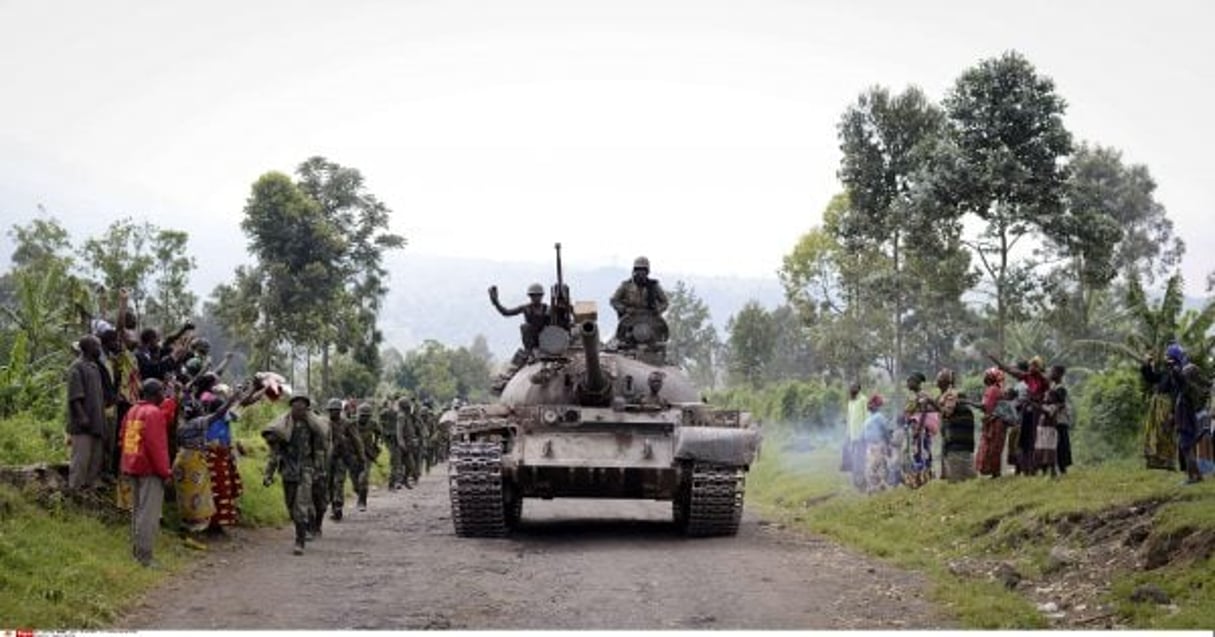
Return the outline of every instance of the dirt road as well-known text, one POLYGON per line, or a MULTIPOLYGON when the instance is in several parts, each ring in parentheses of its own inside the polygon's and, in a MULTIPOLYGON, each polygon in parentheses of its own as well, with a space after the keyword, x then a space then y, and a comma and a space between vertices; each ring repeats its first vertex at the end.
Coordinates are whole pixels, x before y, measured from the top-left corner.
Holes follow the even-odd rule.
POLYGON ((327 521, 324 538, 309 545, 306 556, 291 555, 291 530, 246 531, 212 549, 200 566, 151 595, 120 623, 123 628, 168 629, 793 629, 934 628, 947 623, 923 598, 924 582, 918 577, 868 560, 827 541, 780 530, 748 515, 737 538, 685 539, 675 534, 668 503, 582 500, 526 501, 522 525, 509 540, 456 539, 451 528, 444 467, 440 467, 413 490, 373 492, 367 513, 352 512, 341 524, 327 521))

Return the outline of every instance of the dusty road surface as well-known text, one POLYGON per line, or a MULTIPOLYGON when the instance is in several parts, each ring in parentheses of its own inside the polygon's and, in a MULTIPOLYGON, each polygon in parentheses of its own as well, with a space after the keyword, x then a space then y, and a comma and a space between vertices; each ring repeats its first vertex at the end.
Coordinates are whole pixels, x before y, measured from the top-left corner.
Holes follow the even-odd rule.
POLYGON ((160 629, 790 629, 934 628, 947 622, 924 598, 921 578, 866 559, 825 540, 780 530, 748 515, 737 538, 686 539, 674 533, 669 503, 598 500, 525 501, 523 523, 509 540, 455 538, 449 517, 445 467, 439 467, 414 490, 373 492, 367 513, 352 511, 342 523, 327 521, 324 538, 309 545, 305 556, 291 555, 291 530, 236 531, 233 539, 214 546, 199 566, 151 594, 120 623, 121 628, 160 629))

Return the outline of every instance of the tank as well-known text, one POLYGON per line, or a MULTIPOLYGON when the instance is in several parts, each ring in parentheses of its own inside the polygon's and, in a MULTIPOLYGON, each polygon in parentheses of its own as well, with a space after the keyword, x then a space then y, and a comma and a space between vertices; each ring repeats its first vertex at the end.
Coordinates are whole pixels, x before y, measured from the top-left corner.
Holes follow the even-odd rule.
POLYGON ((736 535, 743 510, 745 476, 760 444, 757 426, 746 412, 708 406, 684 371, 666 363, 663 336, 666 327, 660 316, 634 316, 622 322, 614 338, 602 343, 595 302, 570 303, 558 264, 558 283, 552 289, 553 321, 539 333, 539 347, 525 355, 492 404, 470 404, 444 413, 443 421, 450 431, 449 481, 452 518, 456 534, 462 537, 502 537, 520 521, 526 499, 589 498, 643 499, 672 502, 672 521, 688 536, 736 535))

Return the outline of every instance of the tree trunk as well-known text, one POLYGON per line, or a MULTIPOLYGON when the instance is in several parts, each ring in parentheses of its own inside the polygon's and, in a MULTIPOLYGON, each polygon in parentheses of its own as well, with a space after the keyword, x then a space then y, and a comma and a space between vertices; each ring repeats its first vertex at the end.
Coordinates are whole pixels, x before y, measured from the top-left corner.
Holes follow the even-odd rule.
POLYGON ((894 333, 895 338, 893 360, 891 367, 891 382, 897 385, 901 368, 902 344, 901 316, 902 310, 902 279, 901 275, 899 246, 900 242, 900 233, 896 227, 893 239, 893 260, 895 292, 894 333))
POLYGON ((332 393, 330 390, 330 369, 329 350, 330 344, 327 342, 323 342, 321 348, 321 391, 323 396, 328 396, 332 393))
POLYGON ((1005 286, 1008 261, 1008 249, 1006 231, 1002 225, 1000 231, 1000 265, 999 274, 996 281, 997 293, 997 357, 1002 361, 1006 359, 1005 347, 1006 306, 1005 301, 1006 288, 1005 286))

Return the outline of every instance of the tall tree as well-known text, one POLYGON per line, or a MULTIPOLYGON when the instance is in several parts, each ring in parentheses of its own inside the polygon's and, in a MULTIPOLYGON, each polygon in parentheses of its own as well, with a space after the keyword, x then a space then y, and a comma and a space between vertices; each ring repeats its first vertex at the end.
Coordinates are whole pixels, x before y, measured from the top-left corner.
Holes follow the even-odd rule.
POLYGON ((711 322, 710 312, 706 303, 696 295, 694 288, 679 280, 669 294, 669 304, 665 317, 670 330, 666 353, 669 361, 685 369, 694 382, 707 389, 713 389, 716 381, 714 354, 720 344, 716 329, 711 322))
POLYGON ((943 129, 944 115, 917 87, 909 87, 902 94, 893 95, 884 87, 876 86, 863 93, 845 112, 838 126, 843 155, 838 175, 847 190, 850 204, 838 227, 841 237, 852 246, 861 243, 870 243, 890 256, 890 293, 886 298, 890 302, 894 341, 892 357, 892 374, 898 376, 903 350, 903 325, 907 287, 904 282, 903 248, 918 249, 917 245, 904 246, 908 240, 925 235, 923 228, 936 226, 935 214, 943 209, 935 206, 918 206, 915 192, 924 177, 925 164, 943 129))
POLYGON ((83 332, 82 316, 92 303, 86 282, 73 273, 74 261, 70 236, 54 217, 40 217, 24 225, 14 224, 8 233, 16 243, 12 257, 13 268, 3 276, 4 297, 0 302, 0 326, 23 335, 24 344, 21 349, 26 359, 15 363, 40 367, 40 360, 49 365, 58 365, 67 354, 70 342, 83 332))
POLYGON ((384 338, 376 323, 387 288, 387 270, 382 266, 386 251, 404 247, 406 238, 388 231, 389 208, 366 189, 363 176, 357 169, 342 166, 323 157, 314 156, 301 163, 296 172, 300 189, 318 204, 323 215, 341 234, 344 241, 344 250, 337 262, 343 281, 340 295, 335 298, 335 304, 326 307, 335 319, 333 329, 325 330, 320 344, 322 355, 322 386, 328 386, 328 349, 335 343, 340 351, 351 351, 354 359, 379 376, 380 371, 379 348, 384 338))
POLYGON ((749 301, 736 315, 730 318, 727 324, 729 355, 729 371, 734 382, 748 384, 754 388, 758 388, 762 386, 766 369, 772 358, 775 341, 775 334, 771 316, 757 301, 749 301))
POLYGON ((893 355, 892 325, 885 301, 890 282, 890 259, 871 243, 861 243, 852 248, 841 243, 838 224, 848 213, 848 196, 843 194, 834 197, 823 213, 824 226, 813 228, 801 237, 790 253, 784 257, 778 275, 788 300, 810 332, 811 343, 822 365, 848 378, 857 378, 870 366, 882 362, 891 372, 893 355))
MULTIPOLYGON (((254 182, 241 225, 249 238, 250 251, 258 261, 257 267, 244 270, 245 281, 238 281, 238 291, 257 292, 256 302, 259 318, 251 323, 257 326, 266 345, 318 345, 333 334, 334 326, 330 313, 344 293, 342 263, 347 247, 341 232, 323 213, 319 205, 298 188, 287 175, 271 171, 254 182)), ((267 361, 271 356, 270 351, 263 351, 267 361)))
POLYGON ((1063 159, 1072 151, 1071 136, 1062 123, 1065 101, 1056 94, 1052 79, 1039 75, 1031 64, 1017 52, 1008 52, 997 58, 987 59, 964 72, 943 102, 948 115, 947 142, 939 146, 933 161, 932 195, 938 205, 951 205, 960 213, 972 215, 984 224, 978 237, 968 243, 977 256, 995 297, 995 331, 998 352, 1003 356, 1005 326, 1023 310, 1022 300, 1035 285, 1032 260, 1015 260, 1014 250, 1020 242, 1039 233, 1050 235, 1066 233, 1066 226, 1057 222, 1062 212, 1067 172, 1063 159))
POLYGON ((107 295, 114 295, 121 287, 130 290, 131 300, 137 312, 145 312, 144 323, 166 327, 180 322, 193 314, 198 299, 189 289, 189 277, 196 265, 193 257, 188 254, 188 236, 185 232, 161 228, 148 222, 137 223, 127 216, 112 222, 101 235, 87 239, 83 246, 86 261, 92 270, 92 276, 107 288, 107 295))
POLYGON ((812 341, 812 332, 803 322, 797 311, 791 305, 782 304, 770 313, 773 330, 773 352, 769 365, 765 368, 766 381, 773 382, 788 380, 803 380, 817 371, 816 358, 812 341))

